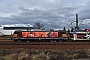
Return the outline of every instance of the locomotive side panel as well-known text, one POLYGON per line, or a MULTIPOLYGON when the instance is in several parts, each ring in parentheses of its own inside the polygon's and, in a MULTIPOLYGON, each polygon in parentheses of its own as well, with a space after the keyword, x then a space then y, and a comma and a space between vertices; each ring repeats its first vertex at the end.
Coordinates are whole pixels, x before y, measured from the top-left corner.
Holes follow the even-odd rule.
POLYGON ((58 38, 58 32, 22 32, 22 38, 58 38))

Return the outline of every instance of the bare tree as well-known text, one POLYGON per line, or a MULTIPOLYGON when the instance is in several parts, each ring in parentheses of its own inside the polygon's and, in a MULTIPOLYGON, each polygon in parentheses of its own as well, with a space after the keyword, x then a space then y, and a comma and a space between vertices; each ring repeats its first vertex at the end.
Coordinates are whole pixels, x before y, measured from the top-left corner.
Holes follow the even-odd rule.
POLYGON ((43 24, 42 24, 39 22, 35 22, 34 27, 37 28, 45 30, 43 29, 45 29, 43 24))

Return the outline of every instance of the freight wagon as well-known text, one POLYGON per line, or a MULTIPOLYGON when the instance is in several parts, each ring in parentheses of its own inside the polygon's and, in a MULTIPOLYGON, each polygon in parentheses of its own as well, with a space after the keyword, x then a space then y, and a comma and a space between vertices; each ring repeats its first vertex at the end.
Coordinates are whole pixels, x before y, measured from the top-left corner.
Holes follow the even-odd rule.
POLYGON ((14 34, 13 34, 11 39, 15 41, 22 41, 20 42, 25 41, 29 42, 36 41, 48 41, 49 42, 56 41, 60 42, 58 41, 65 41, 69 38, 67 38, 67 34, 63 31, 27 31, 29 30, 25 31, 20 31, 22 30, 18 31, 15 31, 14 34))

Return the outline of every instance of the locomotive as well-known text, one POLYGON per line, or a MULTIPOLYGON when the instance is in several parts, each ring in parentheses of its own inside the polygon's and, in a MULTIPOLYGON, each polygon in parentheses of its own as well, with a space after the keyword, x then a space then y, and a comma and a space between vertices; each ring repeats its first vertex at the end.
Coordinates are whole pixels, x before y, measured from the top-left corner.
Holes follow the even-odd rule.
POLYGON ((62 30, 63 31, 33 31, 25 30, 27 31, 23 30, 25 31, 20 30, 16 30, 12 35, 11 39, 15 41, 18 41, 23 42, 24 41, 31 42, 35 41, 33 42, 38 41, 39 41, 43 42, 41 41, 46 42, 50 42, 57 41, 55 42, 64 41, 68 40, 68 36, 66 32, 62 30))

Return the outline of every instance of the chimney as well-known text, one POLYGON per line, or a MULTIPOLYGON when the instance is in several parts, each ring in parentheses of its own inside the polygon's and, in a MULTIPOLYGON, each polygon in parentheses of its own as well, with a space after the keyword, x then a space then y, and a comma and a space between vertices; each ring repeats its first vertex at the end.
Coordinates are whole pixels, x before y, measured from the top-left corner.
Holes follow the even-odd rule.
POLYGON ((78 14, 76 14, 76 25, 75 29, 79 29, 78 22, 78 14))

